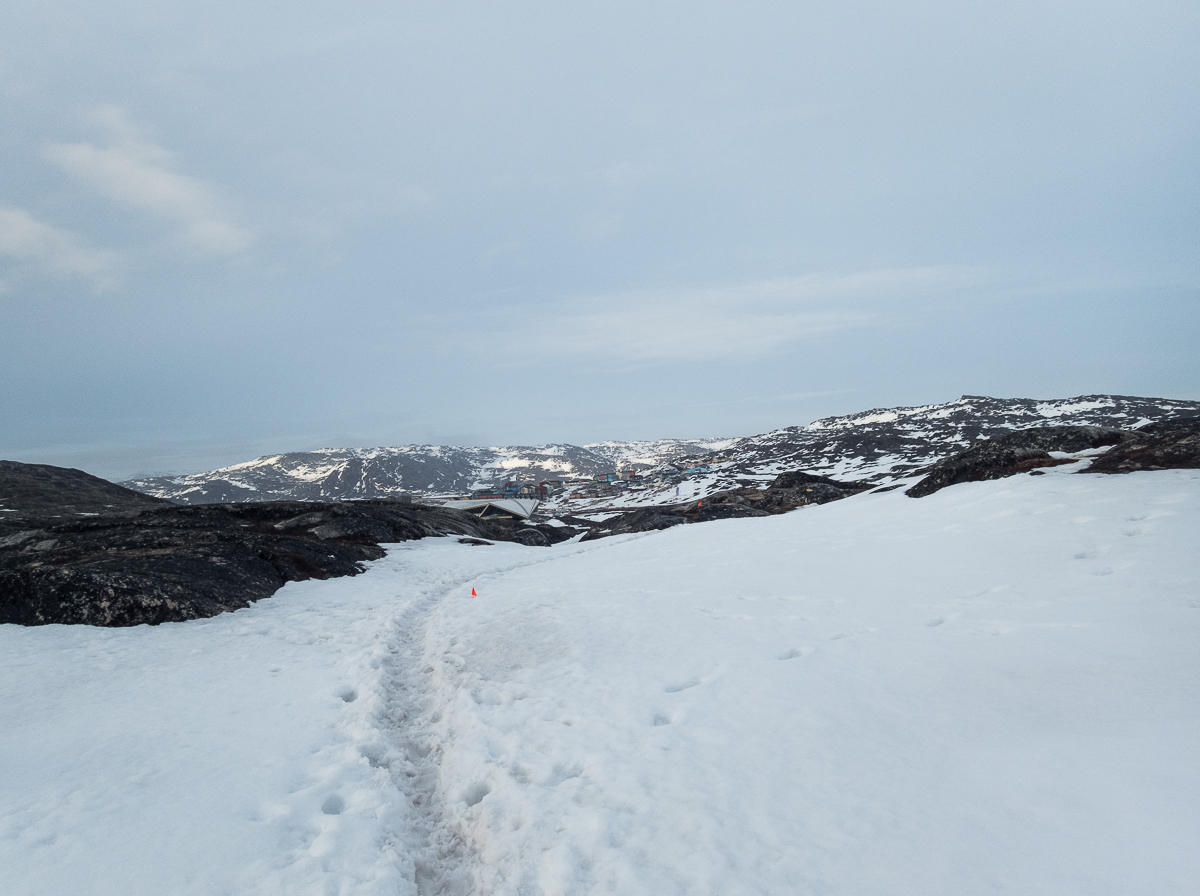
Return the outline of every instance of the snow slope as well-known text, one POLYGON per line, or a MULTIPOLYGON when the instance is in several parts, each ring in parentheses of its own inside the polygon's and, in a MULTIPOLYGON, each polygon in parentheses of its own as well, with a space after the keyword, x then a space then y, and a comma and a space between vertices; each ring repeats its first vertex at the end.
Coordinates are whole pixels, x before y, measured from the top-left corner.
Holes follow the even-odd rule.
POLYGON ((1042 426, 1081 425, 1133 429, 1145 423, 1200 413, 1200 402, 1114 395, 1090 395, 1056 400, 1014 399, 967 396, 946 403, 914 407, 877 408, 851 415, 819 419, 807 426, 793 426, 716 445, 704 458, 691 458, 690 463, 668 462, 646 473, 651 480, 701 462, 709 471, 671 475, 669 480, 651 481, 647 487, 604 497, 554 501, 544 509, 585 517, 599 511, 679 503, 705 497, 719 491, 747 486, 764 487, 783 472, 801 470, 843 480, 855 480, 878 486, 892 484, 919 474, 924 468, 998 432, 1042 426))
POLYGON ((1065 465, 1043 475, 958 485, 917 501, 897 491, 863 495, 777 517, 724 521, 546 549, 461 545, 450 539, 401 544, 359 578, 290 584, 274 598, 210 620, 125 630, 0 627, 0 887, 6 893, 580 893, 1065 894, 1191 893, 1200 877, 1200 558, 1200 474, 1194 471, 1077 476, 1065 465))

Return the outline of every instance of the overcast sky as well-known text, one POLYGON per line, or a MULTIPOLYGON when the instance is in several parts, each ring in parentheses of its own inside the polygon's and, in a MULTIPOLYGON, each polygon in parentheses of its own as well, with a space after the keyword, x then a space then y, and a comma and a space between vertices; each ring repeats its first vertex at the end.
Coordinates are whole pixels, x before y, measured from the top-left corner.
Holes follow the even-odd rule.
POLYGON ((514 444, 750 434, 873 407, 948 401, 965 393, 1044 398, 1099 392, 1200 399, 1200 5, 1193 0, 949 2, 457 2, 225 2, 6 0, 0 37, 0 457, 74 466, 108 477, 201 470, 283 450, 410 443, 514 444))

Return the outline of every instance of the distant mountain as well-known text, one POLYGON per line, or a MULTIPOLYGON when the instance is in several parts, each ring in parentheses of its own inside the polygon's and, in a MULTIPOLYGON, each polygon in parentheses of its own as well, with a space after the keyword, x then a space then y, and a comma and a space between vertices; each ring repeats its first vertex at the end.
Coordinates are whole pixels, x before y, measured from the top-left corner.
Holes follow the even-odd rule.
POLYGON ((1088 425, 1132 429, 1150 422, 1200 414, 1200 402, 1110 395, 1089 395, 1066 399, 1042 400, 967 396, 942 404, 869 410, 743 438, 609 442, 580 446, 562 444, 489 448, 424 446, 360 449, 331 449, 269 456, 211 472, 185 476, 136 479, 122 484, 132 489, 182 503, 237 502, 280 499, 313 500, 463 493, 498 481, 587 478, 636 466, 670 479, 627 494, 571 503, 571 508, 595 505, 634 506, 670 501, 678 489, 692 498, 727 488, 763 483, 783 472, 797 469, 881 486, 911 476, 923 468, 1000 431, 1048 425, 1088 425))
MULTIPOLYGON (((968 395, 944 404, 874 409, 850 415, 818 419, 807 426, 795 426, 736 440, 721 451, 688 459, 691 463, 709 466, 711 471, 688 476, 697 494, 765 482, 788 470, 804 470, 827 476, 882 485, 905 479, 939 460, 966 449, 978 440, 1009 431, 1041 426, 1086 425, 1132 430, 1148 423, 1200 414, 1200 402, 1111 395, 1090 395, 1054 400, 1004 399, 968 395)), ((644 492, 644 501, 660 501, 655 492, 667 493, 666 486, 644 492)))
POLYGON ((207 473, 134 479, 122 484, 129 488, 184 504, 225 503, 270 500, 324 500, 354 498, 383 498, 401 494, 438 495, 459 494, 509 480, 532 481, 585 478, 635 467, 646 468, 681 457, 709 452, 733 444, 733 439, 703 439, 699 440, 612 441, 585 446, 561 444, 485 448, 417 445, 367 449, 334 448, 267 456, 207 473))

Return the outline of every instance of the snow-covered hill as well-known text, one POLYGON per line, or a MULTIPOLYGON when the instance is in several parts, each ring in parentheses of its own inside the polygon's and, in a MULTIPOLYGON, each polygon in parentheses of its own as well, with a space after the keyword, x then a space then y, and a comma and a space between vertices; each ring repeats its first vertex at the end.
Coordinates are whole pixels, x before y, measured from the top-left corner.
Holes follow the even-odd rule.
POLYGON ((190 896, 334 893, 355 896, 574 894, 782 894, 954 896, 990 894, 1191 894, 1200 875, 1200 552, 1200 470, 1074 475, 1084 463, 1047 468, 1044 475, 960 484, 916 501, 898 491, 867 493, 777 517, 723 521, 544 549, 432 539, 396 545, 360 577, 290 583, 273 598, 208 620, 120 629, 0 625, 0 891, 7 896, 190 896))
POLYGON ((710 452, 649 470, 647 487, 615 495, 556 503, 556 508, 581 516, 600 509, 638 507, 702 498, 720 490, 767 484, 782 472, 798 470, 880 486, 906 479, 938 460, 963 450, 978 440, 1008 430, 1057 425, 1091 425, 1128 430, 1155 421, 1200 413, 1200 402, 1111 395, 1090 395, 1056 400, 1006 399, 970 395, 942 404, 869 410, 852 415, 819 419, 807 426, 795 426, 732 441, 710 452), (708 467, 707 471, 679 472, 686 468, 708 467))
POLYGON ((650 469, 650 482, 642 489, 580 500, 561 499, 548 506, 564 512, 583 513, 601 507, 634 507, 706 496, 717 490, 764 483, 784 471, 799 469, 881 485, 904 478, 998 430, 1045 425, 1094 425, 1130 429, 1147 422, 1200 413, 1200 402, 1110 395, 1092 395, 1056 400, 1005 399, 969 395, 944 404, 871 410, 737 439, 613 441, 580 446, 561 444, 486 448, 412 445, 388 448, 332 449, 269 456, 207 473, 130 480, 123 486, 186 504, 282 499, 317 500, 385 497, 402 493, 456 495, 503 480, 585 479, 634 467, 650 469), (699 465, 710 467, 707 472, 685 472, 699 465))
POLYGON ((206 473, 136 479, 123 483, 127 488, 187 504, 280 500, 334 500, 352 498, 383 498, 401 494, 424 495, 455 495, 510 479, 533 482, 550 479, 582 479, 623 470, 630 466, 648 467, 683 456, 707 452, 731 444, 732 439, 703 439, 695 440, 613 441, 585 446, 558 444, 537 446, 469 447, 417 445, 373 448, 333 448, 266 456, 206 473))

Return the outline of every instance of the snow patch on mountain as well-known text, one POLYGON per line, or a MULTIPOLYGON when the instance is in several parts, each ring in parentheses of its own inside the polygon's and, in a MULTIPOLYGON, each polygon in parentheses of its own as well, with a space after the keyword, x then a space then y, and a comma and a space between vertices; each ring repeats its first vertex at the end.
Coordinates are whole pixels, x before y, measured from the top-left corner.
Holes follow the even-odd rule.
POLYGON ((1200 413, 1200 402, 1111 395, 1089 395, 1057 400, 1013 399, 967 396, 943 404, 873 409, 850 415, 818 419, 807 426, 792 426, 749 437, 596 442, 583 446, 558 443, 539 446, 466 447, 417 445, 370 448, 335 448, 271 455, 206 473, 136 479, 122 484, 132 489, 183 503, 241 502, 251 500, 335 500, 403 495, 458 496, 510 480, 534 483, 545 480, 584 481, 633 469, 644 474, 625 489, 591 489, 598 494, 573 499, 571 487, 542 508, 549 512, 583 512, 652 505, 699 498, 724 489, 766 484, 781 472, 804 470, 836 478, 849 478, 880 486, 904 480, 939 460, 1001 431, 1047 425, 1090 425, 1130 429, 1149 422, 1200 413))

